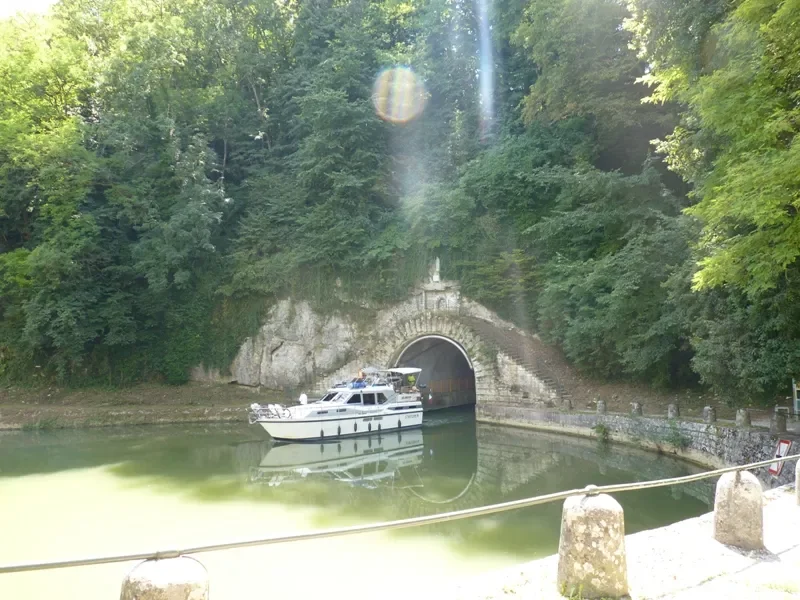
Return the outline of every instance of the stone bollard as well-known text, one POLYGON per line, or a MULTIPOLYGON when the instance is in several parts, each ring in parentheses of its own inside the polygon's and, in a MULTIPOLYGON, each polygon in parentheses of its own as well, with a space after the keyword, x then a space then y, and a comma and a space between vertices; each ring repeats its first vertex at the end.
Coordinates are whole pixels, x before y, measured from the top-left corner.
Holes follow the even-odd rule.
POLYGON ((597 414, 606 414, 607 409, 606 406, 606 402, 603 400, 599 400, 597 403, 597 414))
POLYGON ((717 484, 714 507, 714 539, 719 542, 746 550, 763 549, 763 494, 761 485, 755 475, 746 471, 722 474, 717 484))
POLYGON ((667 414, 668 419, 675 419, 679 418, 680 414, 679 408, 677 404, 669 404, 667 414))
POLYGON ((209 600, 209 581, 208 574, 203 564, 193 558, 185 557, 156 560, 147 560, 135 566, 123 581, 120 600, 209 600))
POLYGON ((642 416, 643 412, 643 407, 642 403, 638 402, 634 402, 633 401, 632 406, 631 414, 637 416, 642 416))
POLYGON ((715 408, 710 406, 706 406, 703 410, 704 421, 707 423, 712 423, 716 422, 716 412, 715 408))
POLYGON ((624 517, 622 508, 614 498, 605 494, 591 495, 596 486, 587 486, 587 495, 569 497, 564 501, 559 547, 557 585, 561 594, 572 598, 577 593, 584 599, 605 598, 618 598, 628 594, 626 554, 625 549, 624 517))
POLYGON ((738 409, 736 413, 736 427, 751 427, 751 418, 749 410, 745 408, 741 409, 738 409))
POLYGON ((785 413, 775 411, 772 415, 770 421, 770 434, 779 434, 787 432, 787 421, 785 413))

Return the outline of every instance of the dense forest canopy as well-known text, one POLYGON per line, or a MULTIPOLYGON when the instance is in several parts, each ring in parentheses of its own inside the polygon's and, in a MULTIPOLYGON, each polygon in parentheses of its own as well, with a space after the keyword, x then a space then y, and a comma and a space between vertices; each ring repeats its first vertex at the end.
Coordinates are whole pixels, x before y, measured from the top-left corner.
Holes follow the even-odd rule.
POLYGON ((190 367, 202 361, 225 364, 274 298, 290 295, 332 307, 334 281, 352 298, 379 304, 402 298, 435 254, 468 294, 560 346, 575 365, 600 376, 646 380, 658 385, 707 385, 735 401, 783 395, 800 368, 800 136, 800 0, 60 0, 45 17, 17 17, 0 23, 0 377, 7 380, 56 379, 70 383, 124 383, 151 378, 185 382, 190 367))

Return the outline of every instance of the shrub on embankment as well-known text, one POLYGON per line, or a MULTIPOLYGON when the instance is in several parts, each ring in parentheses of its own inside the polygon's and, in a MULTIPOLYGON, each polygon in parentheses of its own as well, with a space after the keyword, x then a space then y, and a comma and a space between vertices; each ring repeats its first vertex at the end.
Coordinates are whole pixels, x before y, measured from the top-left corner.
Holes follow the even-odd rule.
POLYGON ((611 1, 503 0, 491 28, 497 58, 492 115, 481 95, 478 58, 479 17, 472 2, 452 7, 430 0, 399 9, 381 0, 282 5, 246 2, 247 10, 227 2, 103 0, 89 13, 79 0, 64 0, 47 17, 0 22, 0 67, 6 76, 0 101, 0 379, 122 385, 146 379, 182 383, 197 363, 225 368, 244 338, 255 331, 265 308, 279 297, 314 299, 331 311, 339 294, 360 304, 397 301, 424 274, 431 256, 441 256, 445 276, 461 280, 465 293, 561 347, 573 364, 592 373, 670 386, 709 385, 733 402, 785 395, 800 357, 800 309, 797 260, 796 104, 790 95, 800 64, 791 1, 686 2, 611 1), (406 64, 424 90, 416 119, 381 120, 373 107, 375 75, 393 64, 406 64), (442 42, 460 30, 458 52, 442 42), (762 192, 773 201, 752 202, 762 192))

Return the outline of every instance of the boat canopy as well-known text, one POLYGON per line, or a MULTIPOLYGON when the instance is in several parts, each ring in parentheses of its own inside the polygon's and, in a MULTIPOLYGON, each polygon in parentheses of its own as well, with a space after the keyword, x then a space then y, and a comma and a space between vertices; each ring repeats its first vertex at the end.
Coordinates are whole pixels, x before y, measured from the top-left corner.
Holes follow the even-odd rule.
POLYGON ((405 375, 418 374, 423 370, 419 368, 402 367, 398 368, 387 369, 390 372, 405 375))

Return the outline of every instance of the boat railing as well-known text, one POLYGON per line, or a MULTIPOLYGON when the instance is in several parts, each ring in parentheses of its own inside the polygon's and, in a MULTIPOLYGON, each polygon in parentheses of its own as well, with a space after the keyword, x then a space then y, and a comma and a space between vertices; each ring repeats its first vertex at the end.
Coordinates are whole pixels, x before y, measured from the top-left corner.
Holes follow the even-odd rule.
POLYGON ((263 406, 255 403, 250 406, 250 410, 248 412, 248 419, 250 424, 254 424, 260 419, 287 419, 291 417, 291 411, 287 408, 278 404, 270 404, 263 406))

